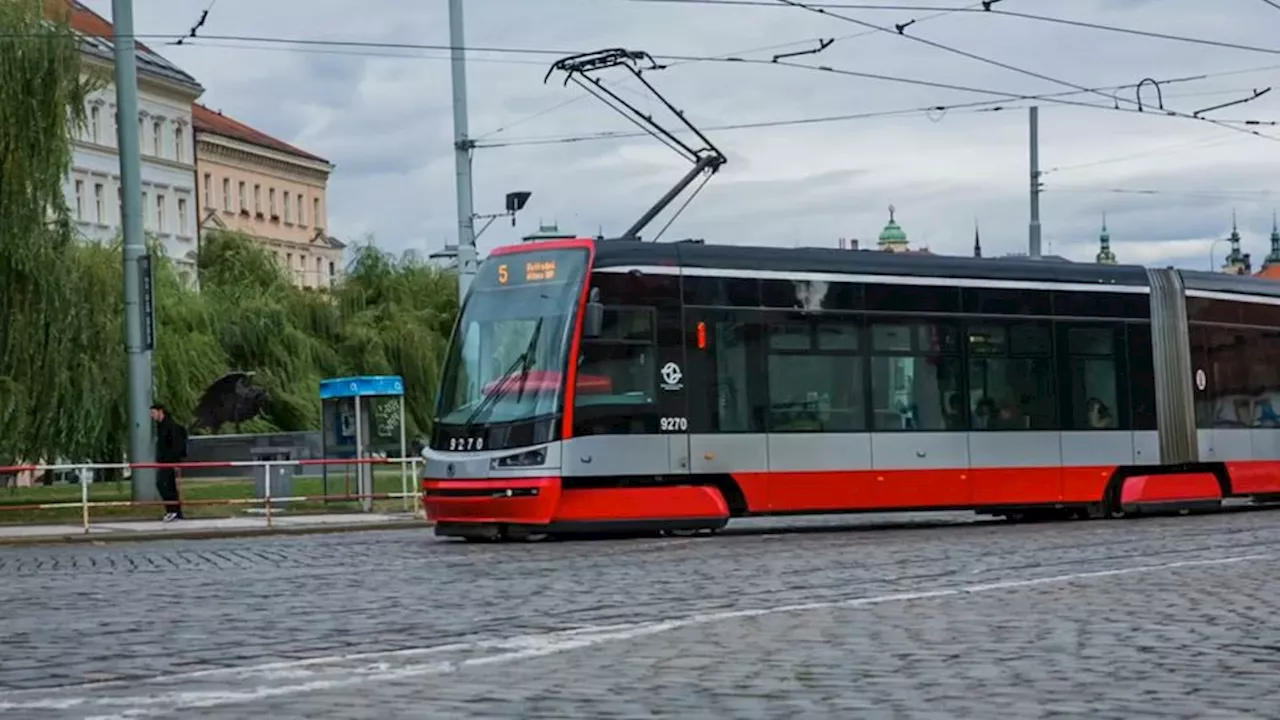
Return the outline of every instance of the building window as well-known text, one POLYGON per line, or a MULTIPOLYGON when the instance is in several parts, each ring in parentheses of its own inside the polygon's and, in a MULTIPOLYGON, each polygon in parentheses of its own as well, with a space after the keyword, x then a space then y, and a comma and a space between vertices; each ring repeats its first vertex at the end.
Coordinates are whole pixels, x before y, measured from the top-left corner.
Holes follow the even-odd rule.
POLYGON ((119 116, 114 106, 113 105, 111 110, 112 128, 112 137, 114 141, 118 143, 119 123, 119 116))
POLYGON ((286 224, 291 224, 292 220, 291 215, 291 210, 290 193, 286 190, 283 194, 283 219, 286 224))
POLYGON ((294 269, 293 254, 288 252, 286 255, 286 267, 288 270, 290 275, 295 275, 294 269))
POLYGON ((312 205, 312 222, 318 227, 323 227, 323 223, 320 211, 320 202, 319 198, 313 198, 312 205))
POLYGON ((118 213, 117 217, 121 218, 121 224, 123 224, 123 208, 122 187, 117 185, 117 201, 118 213))
POLYGON ((949 323, 904 320, 900 322, 876 322, 871 327, 871 377, 873 429, 879 431, 905 430, 910 431, 935 431, 965 429, 966 425, 965 401, 961 394, 963 372, 960 358, 957 328, 949 323))
POLYGON ((157 194, 156 199, 156 226, 157 232, 163 233, 166 231, 165 212, 165 196, 161 194, 157 194))
POLYGON ((323 262, 322 258, 318 257, 315 260, 315 271, 316 275, 314 281, 317 287, 320 285, 323 271, 323 262))
POLYGON ((174 129, 174 157, 177 162, 184 162, 184 132, 181 125, 176 125, 174 129))
POLYGON ((305 210, 305 198, 300 192, 297 197, 297 225, 305 227, 306 223, 305 210))
POLYGON ((222 202, 223 210, 228 212, 231 211, 231 186, 230 181, 227 177, 222 180, 222 202))
POLYGON ((153 145, 154 155, 158 158, 163 157, 163 122, 157 119, 153 124, 153 145))
POLYGON ((80 180, 76 180, 74 185, 75 189, 76 219, 80 220, 84 220, 84 205, 85 201, 84 194, 84 182, 80 180))
POLYGON ((335 264, 332 260, 328 264, 328 280, 331 285, 334 281, 335 271, 335 264))
POLYGON ((275 188, 269 188, 268 194, 270 217, 273 219, 278 218, 276 202, 276 192, 275 188))
POLYGON ((211 195, 212 177, 211 173, 204 173, 204 184, 203 193, 204 205, 207 207, 212 207, 211 195))
POLYGON ((95 196, 95 221, 101 224, 106 224, 105 209, 105 189, 103 183, 96 183, 94 188, 95 196))
POLYGON ((101 142, 100 131, 101 127, 100 108, 96 104, 90 107, 89 118, 89 124, 90 138, 92 142, 100 144, 101 142))
POLYGON ((177 200, 178 223, 179 223, 178 231, 180 235, 186 236, 188 232, 187 213, 187 201, 184 197, 177 200))
POLYGON ((248 199, 247 195, 246 184, 243 180, 238 183, 239 210, 242 212, 247 212, 247 207, 248 199))
POLYGON ((261 198, 261 188, 260 184, 254 184, 254 210, 256 214, 261 215, 262 213, 261 198))
POLYGON ((141 212, 144 222, 144 229, 149 229, 152 227, 151 214, 148 210, 148 193, 144 190, 141 194, 141 212))
POLYGON ((145 147, 145 117, 138 117, 138 140, 141 153, 141 148, 145 147))

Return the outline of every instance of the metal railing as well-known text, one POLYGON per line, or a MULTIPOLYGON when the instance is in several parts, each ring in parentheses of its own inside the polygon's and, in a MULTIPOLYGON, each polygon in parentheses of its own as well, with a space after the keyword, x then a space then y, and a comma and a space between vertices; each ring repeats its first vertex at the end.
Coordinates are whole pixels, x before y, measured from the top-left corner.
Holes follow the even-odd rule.
MULTIPOLYGON (((404 512, 422 513, 422 492, 416 488, 417 469, 422 458, 374 458, 307 459, 238 461, 205 461, 170 463, 83 463, 31 464, 0 466, 0 476, 27 473, 39 474, 63 471, 120 471, 140 469, 175 469, 176 503, 182 506, 262 506, 267 526, 273 528, 273 507, 288 503, 346 501, 402 500, 404 512), (274 469, 284 467, 337 466, 400 466, 401 492, 382 492, 275 496, 272 491, 274 469), (242 497, 196 500, 184 500, 181 469, 215 469, 220 468, 263 468, 263 497, 242 497)), ((130 508, 163 507, 172 501, 94 500, 90 499, 90 487, 96 483, 80 478, 80 497, 78 501, 0 503, 0 518, 7 511, 40 511, 79 508, 84 534, 91 532, 91 508, 130 508)), ((196 484, 220 481, 211 478, 185 481, 196 484)), ((374 489, 372 476, 368 488, 374 489)))

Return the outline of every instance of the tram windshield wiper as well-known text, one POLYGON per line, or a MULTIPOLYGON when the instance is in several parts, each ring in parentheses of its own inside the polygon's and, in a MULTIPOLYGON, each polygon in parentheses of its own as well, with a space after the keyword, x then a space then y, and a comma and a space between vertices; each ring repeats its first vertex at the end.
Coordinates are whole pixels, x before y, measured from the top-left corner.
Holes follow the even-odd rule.
POLYGON ((483 398, 463 424, 461 433, 465 436, 469 434, 485 412, 493 407, 511 382, 516 379, 520 382, 516 400, 522 397, 528 376, 532 368, 537 345, 545 318, 539 318, 536 323, 528 345, 525 349, 506 370, 493 390, 483 398))

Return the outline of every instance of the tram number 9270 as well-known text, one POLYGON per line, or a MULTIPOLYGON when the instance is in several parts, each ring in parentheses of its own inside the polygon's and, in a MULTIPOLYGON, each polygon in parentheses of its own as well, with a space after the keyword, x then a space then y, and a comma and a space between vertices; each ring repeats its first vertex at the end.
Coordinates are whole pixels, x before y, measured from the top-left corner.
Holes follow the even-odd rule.
POLYGON ((449 439, 449 451, 479 451, 484 449, 484 437, 455 437, 449 439))
POLYGON ((681 417, 664 417, 660 419, 660 432, 686 432, 688 429, 688 422, 687 418, 681 417))

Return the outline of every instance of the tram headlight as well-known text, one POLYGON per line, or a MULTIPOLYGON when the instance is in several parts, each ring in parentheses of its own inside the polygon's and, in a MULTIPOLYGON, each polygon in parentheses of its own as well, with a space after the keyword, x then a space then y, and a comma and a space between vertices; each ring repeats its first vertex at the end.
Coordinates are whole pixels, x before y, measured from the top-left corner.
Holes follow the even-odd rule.
POLYGON ((502 469, 539 466, 544 464, 546 460, 546 448, 545 447, 497 458, 491 459, 491 469, 502 469))

